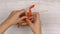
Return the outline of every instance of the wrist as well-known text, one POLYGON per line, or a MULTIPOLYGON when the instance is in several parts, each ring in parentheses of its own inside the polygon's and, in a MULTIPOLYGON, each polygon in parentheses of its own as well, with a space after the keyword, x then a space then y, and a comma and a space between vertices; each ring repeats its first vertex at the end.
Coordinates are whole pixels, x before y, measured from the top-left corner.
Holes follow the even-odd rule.
POLYGON ((13 25, 15 21, 16 20, 10 19, 6 20, 5 23, 9 25, 13 25))
POLYGON ((33 34, 41 34, 41 32, 39 31, 37 31, 33 34))
POLYGON ((40 29, 36 29, 34 32, 33 30, 34 34, 42 34, 42 31, 40 29))
POLYGON ((1 30, 0 33, 4 33, 11 25, 9 22, 9 20, 7 20, 1 24, 0 29, 1 30))

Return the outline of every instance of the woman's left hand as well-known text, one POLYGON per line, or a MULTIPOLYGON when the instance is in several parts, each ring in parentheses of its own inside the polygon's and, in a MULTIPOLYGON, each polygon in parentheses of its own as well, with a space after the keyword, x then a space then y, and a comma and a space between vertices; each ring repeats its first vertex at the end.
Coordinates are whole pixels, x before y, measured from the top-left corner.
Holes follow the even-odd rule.
POLYGON ((6 21, 10 22, 8 23, 12 25, 12 24, 16 24, 17 23, 21 20, 25 19, 27 17, 25 16, 20 17, 20 15, 24 14, 25 12, 25 10, 23 8, 22 10, 12 11, 12 12, 9 16, 5 21, 6 21))

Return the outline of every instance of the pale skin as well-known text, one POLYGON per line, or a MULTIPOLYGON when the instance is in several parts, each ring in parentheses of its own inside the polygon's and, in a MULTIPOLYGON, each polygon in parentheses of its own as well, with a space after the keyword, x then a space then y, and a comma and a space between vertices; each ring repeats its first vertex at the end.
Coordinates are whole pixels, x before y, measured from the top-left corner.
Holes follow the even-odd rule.
MULTIPOLYGON (((28 17, 24 16, 19 18, 19 16, 23 13, 25 13, 25 10, 23 9, 21 10, 13 11, 9 16, 0 26, 0 34, 4 34, 4 33, 8 28, 17 23, 19 23, 19 21, 24 19, 28 17)), ((29 24, 29 26, 34 34, 42 34, 41 29, 41 22, 39 18, 40 18, 39 15, 39 13, 35 12, 33 13, 32 14, 32 18, 34 18, 34 23, 30 22, 32 21, 28 19, 27 20, 29 24)))

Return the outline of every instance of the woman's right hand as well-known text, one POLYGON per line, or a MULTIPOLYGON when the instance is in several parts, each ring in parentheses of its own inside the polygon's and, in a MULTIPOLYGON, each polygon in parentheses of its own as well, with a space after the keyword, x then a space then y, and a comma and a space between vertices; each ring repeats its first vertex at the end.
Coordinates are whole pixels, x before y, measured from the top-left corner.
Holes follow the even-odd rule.
POLYGON ((33 16, 32 14, 33 17, 32 16, 33 21, 33 23, 31 20, 27 19, 27 20, 29 24, 29 25, 34 33, 35 34, 42 34, 41 29, 41 22, 39 18, 40 18, 39 15, 40 17, 39 13, 33 13, 33 16))

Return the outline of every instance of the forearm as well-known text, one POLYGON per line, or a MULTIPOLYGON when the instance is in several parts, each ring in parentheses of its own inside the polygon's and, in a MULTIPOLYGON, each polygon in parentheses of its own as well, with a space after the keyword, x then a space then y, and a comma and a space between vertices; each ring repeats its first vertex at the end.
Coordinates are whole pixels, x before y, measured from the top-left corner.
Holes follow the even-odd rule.
POLYGON ((42 34, 42 31, 41 30, 34 33, 35 34, 42 34))
POLYGON ((0 34, 2 34, 11 26, 10 21, 10 20, 3 22, 0 26, 0 34))
POLYGON ((42 30, 40 29, 38 30, 37 30, 33 33, 36 34, 42 34, 42 30))
POLYGON ((42 34, 42 30, 41 23, 37 24, 39 25, 35 25, 37 26, 36 29, 35 34, 42 34))

